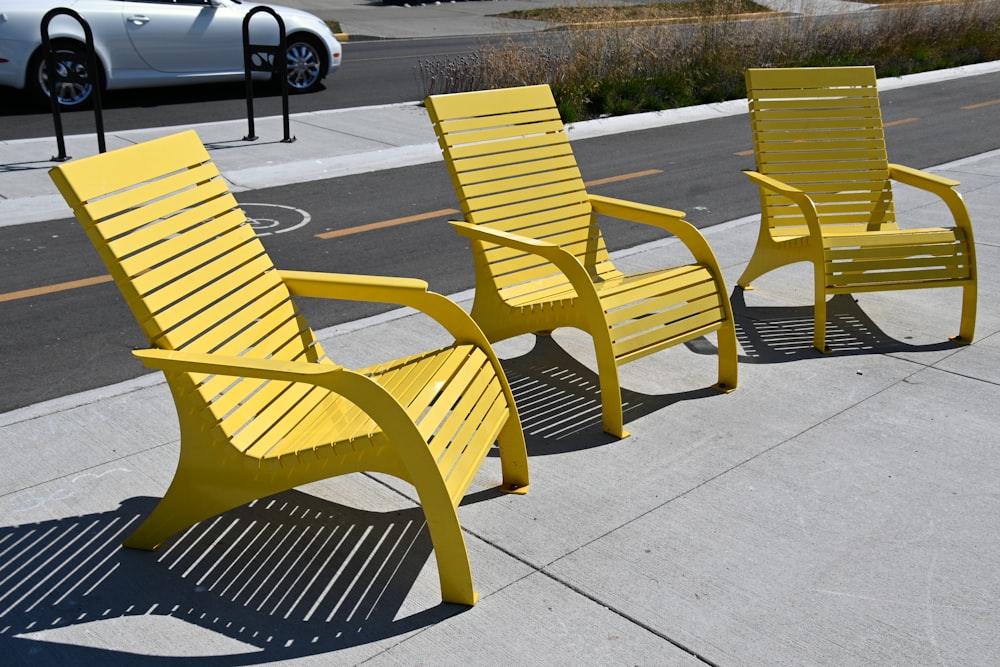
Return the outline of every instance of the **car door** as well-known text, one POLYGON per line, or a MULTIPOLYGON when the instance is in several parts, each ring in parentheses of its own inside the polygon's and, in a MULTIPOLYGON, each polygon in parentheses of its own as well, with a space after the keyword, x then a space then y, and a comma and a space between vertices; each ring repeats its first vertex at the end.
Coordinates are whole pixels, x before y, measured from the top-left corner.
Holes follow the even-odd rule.
POLYGON ((189 73, 193 75, 218 72, 243 72, 242 21, 244 13, 236 6, 213 6, 210 0, 123 0, 122 5, 122 17, 134 49, 150 68, 163 72, 179 74, 189 73))

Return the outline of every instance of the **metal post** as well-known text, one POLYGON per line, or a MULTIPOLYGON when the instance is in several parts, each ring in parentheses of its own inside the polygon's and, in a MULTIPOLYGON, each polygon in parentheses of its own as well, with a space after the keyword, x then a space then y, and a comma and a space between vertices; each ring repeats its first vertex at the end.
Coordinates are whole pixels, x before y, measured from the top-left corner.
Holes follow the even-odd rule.
POLYGON ((85 37, 86 71, 87 75, 86 82, 90 84, 100 153, 106 153, 100 85, 100 76, 96 55, 92 30, 88 22, 76 11, 68 8, 54 8, 44 15, 40 26, 43 50, 45 54, 46 70, 49 82, 49 95, 56 133, 58 152, 51 160, 62 162, 70 159, 66 152, 60 109, 58 88, 60 82, 84 80, 74 72, 68 71, 61 74, 56 67, 55 57, 49 34, 49 24, 57 15, 66 15, 75 19, 82 27, 85 37))
POLYGON ((294 142, 295 138, 290 136, 290 126, 287 73, 287 37, 283 19, 269 6, 257 6, 250 10, 244 18, 242 27, 243 33, 244 64, 246 88, 248 125, 248 133, 244 138, 245 142, 257 140, 254 123, 252 71, 265 71, 279 77, 281 82, 284 136, 282 141, 286 143, 294 142), (277 46, 251 44, 249 36, 249 23, 253 15, 261 12, 267 13, 275 19, 279 30, 279 42, 277 46))

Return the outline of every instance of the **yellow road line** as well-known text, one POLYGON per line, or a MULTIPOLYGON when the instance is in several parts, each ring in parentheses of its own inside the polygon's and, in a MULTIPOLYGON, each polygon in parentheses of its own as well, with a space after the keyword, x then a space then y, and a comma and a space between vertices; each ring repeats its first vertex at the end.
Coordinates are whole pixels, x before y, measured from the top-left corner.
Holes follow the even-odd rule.
MULTIPOLYGON (((315 235, 319 238, 329 239, 435 218, 458 214, 459 210, 448 208, 410 216, 397 218, 339 230, 334 230, 315 235)), ((113 280, 110 275, 105 275, 8 293, 4 294, 0 293, 0 302, 11 301, 110 282, 113 280)), ((593 186, 622 181, 662 173, 660 169, 651 169, 587 182, 587 186, 593 186)))
MULTIPOLYGON (((442 209, 440 210, 398 218, 352 227, 320 233, 314 236, 323 239, 330 239, 416 222, 461 213, 455 209, 442 209)), ((586 182, 586 186, 595 186, 663 173, 661 169, 651 169, 586 182)))
POLYGON ((0 294, 0 302, 10 301, 37 296, 89 286, 100 284, 113 281, 111 275, 103 275, 90 278, 66 282, 42 287, 23 290, 4 294, 0 294))
POLYGON ((910 117, 912 118, 907 118, 889 122, 884 123, 884 127, 889 127, 918 121, 920 119, 915 117, 910 117))
POLYGON ((973 104, 961 107, 964 110, 972 110, 984 107, 993 105, 1000 104, 1000 99, 996 99, 998 100, 994 100, 973 104))
POLYGON ((374 223, 316 234, 317 238, 328 239, 350 235, 409 223, 459 213, 459 211, 454 209, 442 209, 435 211, 411 216, 392 219, 374 223))
POLYGON ((652 169, 642 171, 629 173, 616 176, 588 181, 584 184, 588 186, 596 186, 638 178, 663 173, 663 171, 659 169, 652 169))

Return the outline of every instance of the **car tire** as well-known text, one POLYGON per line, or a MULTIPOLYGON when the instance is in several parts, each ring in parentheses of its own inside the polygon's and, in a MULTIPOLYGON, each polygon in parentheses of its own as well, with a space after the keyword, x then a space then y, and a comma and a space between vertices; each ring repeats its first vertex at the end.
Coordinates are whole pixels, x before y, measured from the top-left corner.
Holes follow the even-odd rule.
POLYGON ((287 78, 290 93, 310 93, 319 89, 325 76, 328 65, 326 50, 317 39, 309 35, 301 34, 291 35, 287 40, 286 59, 288 71, 287 78))
MULTIPOLYGON (((61 107, 71 109, 87 107, 92 101, 92 97, 94 80, 101 81, 100 71, 97 77, 91 77, 87 69, 87 56, 85 47, 77 42, 67 41, 53 41, 52 46, 57 70, 67 70, 74 73, 74 79, 60 86, 59 99, 61 107)), ((45 53, 40 47, 30 60, 26 83, 31 95, 40 103, 50 104, 45 53)))

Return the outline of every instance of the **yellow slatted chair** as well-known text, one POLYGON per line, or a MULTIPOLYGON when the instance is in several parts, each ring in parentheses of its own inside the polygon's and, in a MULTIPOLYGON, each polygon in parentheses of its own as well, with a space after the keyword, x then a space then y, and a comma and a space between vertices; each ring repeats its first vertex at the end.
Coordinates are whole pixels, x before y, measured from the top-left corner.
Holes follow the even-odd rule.
POLYGON ((181 451, 174 479, 158 506, 126 541, 126 546, 149 550, 193 524, 250 501, 320 479, 360 471, 384 472, 414 484, 425 514, 437 558, 443 600, 472 606, 476 599, 468 557, 456 509, 494 442, 499 442, 504 490, 524 492, 528 485, 525 442, 509 385, 488 341, 466 312, 419 280, 276 270, 196 134, 190 131, 58 166, 50 174, 90 237, 149 340, 151 349, 134 352, 147 366, 164 371, 180 419, 181 451), (389 302, 413 307, 436 319, 456 340, 447 347, 358 370, 342 368, 327 357, 292 299, 296 296, 389 302))
POLYGON ((775 268, 804 260, 814 264, 815 315, 814 346, 826 352, 826 300, 828 295, 887 290, 945 287, 963 287, 962 315, 956 343, 967 344, 973 340, 976 314, 977 288, 973 233, 968 211, 956 188, 959 182, 888 162, 874 67, 835 67, 827 68, 779 68, 747 69, 746 78, 757 170, 746 172, 760 190, 762 217, 757 246, 737 285, 749 289, 751 281, 775 268), (946 202, 956 226, 952 228, 900 229, 895 218, 892 180, 932 192, 946 202))
POLYGON ((545 334, 559 327, 576 327, 590 334, 594 343, 600 384, 604 431, 625 438, 618 366, 662 349, 717 331, 719 344, 718 389, 731 392, 737 385, 737 354, 733 318, 725 284, 715 256, 702 235, 676 211, 588 194, 548 85, 431 96, 425 101, 466 220, 450 223, 471 241, 477 286, 471 314, 492 342, 527 333, 545 334), (677 236, 694 256, 692 264, 632 275, 623 274, 612 264, 598 222, 599 214, 658 227, 677 236))

